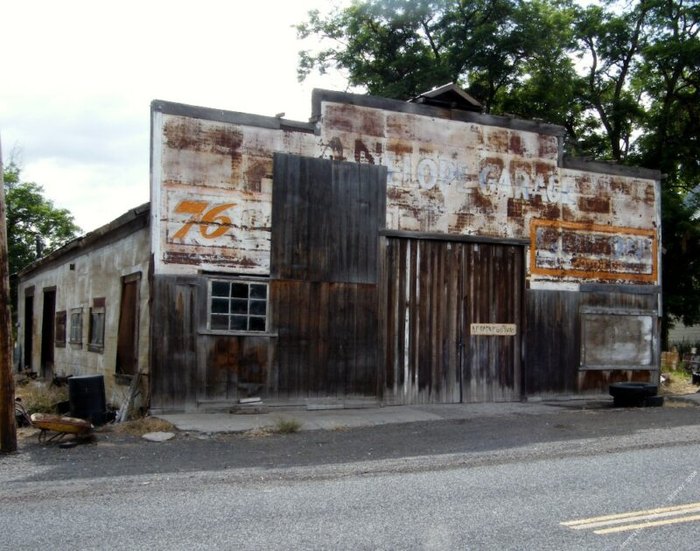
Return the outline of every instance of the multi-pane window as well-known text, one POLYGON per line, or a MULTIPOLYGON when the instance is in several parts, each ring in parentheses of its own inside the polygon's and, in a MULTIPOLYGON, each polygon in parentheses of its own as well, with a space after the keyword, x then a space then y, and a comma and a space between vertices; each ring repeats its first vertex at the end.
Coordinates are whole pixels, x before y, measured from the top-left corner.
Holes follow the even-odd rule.
POLYGON ((79 308, 71 310, 70 325, 70 343, 80 345, 82 344, 82 309, 79 308))
POLYGON ((232 280, 212 280, 210 289, 209 330, 219 331, 266 332, 267 323, 268 284, 263 282, 232 280))

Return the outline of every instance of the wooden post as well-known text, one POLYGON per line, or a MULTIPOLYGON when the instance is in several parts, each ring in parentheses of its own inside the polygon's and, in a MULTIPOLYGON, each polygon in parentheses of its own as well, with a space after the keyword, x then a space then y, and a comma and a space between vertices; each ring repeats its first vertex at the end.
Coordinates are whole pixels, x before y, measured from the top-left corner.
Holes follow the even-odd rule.
POLYGON ((17 450, 17 439, 15 419, 14 396, 14 382, 12 372, 12 348, 11 344, 12 324, 9 301, 10 297, 5 205, 4 182, 4 168, 2 162, 2 149, 0 143, 0 452, 13 452, 17 450))

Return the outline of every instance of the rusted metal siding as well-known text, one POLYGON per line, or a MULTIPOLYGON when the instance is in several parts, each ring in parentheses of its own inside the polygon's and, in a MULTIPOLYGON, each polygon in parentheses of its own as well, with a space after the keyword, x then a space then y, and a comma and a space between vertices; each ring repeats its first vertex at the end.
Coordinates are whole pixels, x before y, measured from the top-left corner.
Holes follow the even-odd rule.
POLYGON ((533 130, 493 127, 473 122, 442 120, 427 116, 383 110, 368 106, 323 102, 321 106, 321 138, 325 154, 338 158, 388 166, 389 172, 387 191, 387 227, 393 230, 530 239, 529 276, 531 280, 581 282, 596 280, 613 280, 620 282, 658 283, 658 192, 654 179, 610 174, 560 167, 558 137, 533 130))
POLYGON ((314 135, 306 131, 286 128, 277 123, 277 129, 259 125, 271 121, 263 117, 241 116, 232 118, 238 123, 163 113, 168 110, 155 105, 152 114, 152 186, 153 220, 152 236, 154 247, 156 273, 195 273, 199 270, 234 270, 240 273, 269 274, 272 186, 272 156, 275 151, 314 155, 314 135))
MULTIPOLYGON (((305 130, 286 128, 268 118, 238 115, 210 120, 154 110, 153 149, 154 244, 157 273, 194 273, 197 267, 260 274, 269 273, 272 189, 272 154, 279 152, 386 166, 388 171, 386 206, 387 228, 394 230, 530 240, 527 275, 532 285, 562 281, 573 283, 601 280, 658 284, 658 187, 650 175, 618 174, 561 166, 560 136, 550 127, 533 123, 506 127, 489 125, 493 118, 473 115, 469 121, 444 119, 414 112, 418 107, 382 109, 383 103, 342 94, 346 102, 325 100, 321 94, 316 136, 305 130), (594 233, 596 239, 582 239, 581 235, 594 233)), ((437 114, 449 117, 452 112, 444 110, 437 114)))
POLYGON ((432 240, 389 238, 387 242, 386 278, 384 303, 386 369, 384 377, 385 400, 395 403, 459 402, 499 401, 519 399, 521 395, 521 361, 523 254, 522 247, 476 243, 466 243, 432 240), (476 324, 488 324, 487 329, 509 329, 503 334, 477 334, 476 324))

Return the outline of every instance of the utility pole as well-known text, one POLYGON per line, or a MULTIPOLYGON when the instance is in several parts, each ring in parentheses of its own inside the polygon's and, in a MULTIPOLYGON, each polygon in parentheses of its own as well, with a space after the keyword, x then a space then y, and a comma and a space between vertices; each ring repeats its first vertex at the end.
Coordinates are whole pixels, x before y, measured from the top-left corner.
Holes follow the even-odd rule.
POLYGON ((0 452, 13 452, 17 450, 17 439, 15 419, 14 396, 14 383, 12 371, 12 351, 11 340, 12 322, 10 312, 10 296, 6 222, 4 184, 4 167, 2 161, 2 148, 0 142, 0 452))

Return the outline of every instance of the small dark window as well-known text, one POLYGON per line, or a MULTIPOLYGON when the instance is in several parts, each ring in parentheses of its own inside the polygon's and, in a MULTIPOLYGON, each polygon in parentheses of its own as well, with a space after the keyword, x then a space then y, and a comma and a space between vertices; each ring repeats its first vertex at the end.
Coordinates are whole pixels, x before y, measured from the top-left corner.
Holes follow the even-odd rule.
POLYGON ((230 281, 212 280, 210 288, 209 317, 209 329, 216 331, 247 332, 265 332, 267 328, 268 300, 268 284, 264 282, 245 281, 235 280, 230 281))
POLYGON ((66 347, 66 334, 67 312, 64 310, 56 313, 55 318, 55 347, 66 347))

